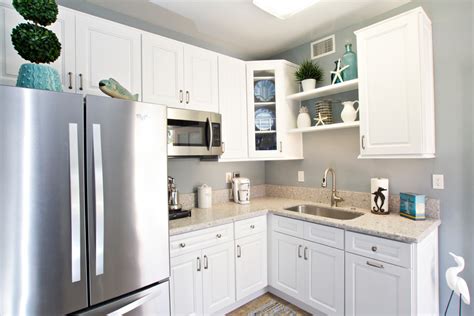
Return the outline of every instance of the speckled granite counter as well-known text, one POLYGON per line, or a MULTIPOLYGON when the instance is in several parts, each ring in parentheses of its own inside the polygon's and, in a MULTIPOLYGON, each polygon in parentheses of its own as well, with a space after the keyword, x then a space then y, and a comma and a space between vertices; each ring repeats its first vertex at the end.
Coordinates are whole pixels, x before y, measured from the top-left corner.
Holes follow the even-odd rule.
POLYGON ((249 205, 241 205, 230 202, 215 205, 209 209, 192 209, 192 217, 170 221, 170 235, 175 235, 232 222, 269 213, 340 228, 350 231, 359 232, 400 241, 409 243, 422 241, 421 240, 440 225, 442 221, 435 219, 427 219, 423 221, 413 221, 402 217, 397 213, 392 213, 388 215, 378 215, 372 214, 369 210, 357 208, 345 209, 349 211, 355 211, 364 213, 364 215, 351 220, 339 220, 306 214, 302 214, 284 210, 284 208, 301 204, 327 205, 300 200, 270 197, 254 198, 249 205))

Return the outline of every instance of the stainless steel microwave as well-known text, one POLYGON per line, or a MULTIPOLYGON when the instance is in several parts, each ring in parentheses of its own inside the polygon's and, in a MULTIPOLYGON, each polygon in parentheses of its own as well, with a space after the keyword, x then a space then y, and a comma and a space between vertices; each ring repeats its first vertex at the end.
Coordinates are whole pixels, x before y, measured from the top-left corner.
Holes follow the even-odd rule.
POLYGON ((168 157, 199 157, 207 159, 214 159, 223 153, 221 134, 221 115, 217 113, 172 108, 168 108, 168 115, 167 119, 168 125, 168 157))

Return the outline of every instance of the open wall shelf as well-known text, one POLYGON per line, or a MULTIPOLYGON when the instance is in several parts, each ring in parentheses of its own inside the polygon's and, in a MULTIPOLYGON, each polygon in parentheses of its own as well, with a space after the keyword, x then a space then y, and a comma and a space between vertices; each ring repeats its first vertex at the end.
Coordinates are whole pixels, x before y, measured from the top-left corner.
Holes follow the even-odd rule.
POLYGON ((294 94, 288 95, 286 99, 293 101, 303 101, 326 96, 359 89, 358 88, 358 79, 355 79, 332 85, 330 85, 308 91, 301 92, 294 94))
POLYGON ((292 129, 287 132, 291 133, 297 133, 316 132, 320 131, 331 130, 348 128, 359 127, 361 122, 357 121, 353 121, 355 122, 343 123, 339 123, 329 124, 325 125, 313 126, 306 128, 300 128, 292 129))

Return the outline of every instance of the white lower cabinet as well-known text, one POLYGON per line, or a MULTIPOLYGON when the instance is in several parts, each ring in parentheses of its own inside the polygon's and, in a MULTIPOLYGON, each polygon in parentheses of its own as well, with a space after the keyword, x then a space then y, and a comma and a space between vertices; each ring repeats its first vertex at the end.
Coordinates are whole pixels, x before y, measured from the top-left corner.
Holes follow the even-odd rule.
POLYGON ((267 286, 267 237, 266 232, 238 239, 235 241, 236 247, 236 293, 237 301, 248 296, 267 286))
POLYGON ((357 255, 346 253, 346 315, 363 316, 377 315, 392 316, 412 315, 411 306, 411 296, 412 292, 411 279, 411 270, 386 263, 370 259, 357 255))

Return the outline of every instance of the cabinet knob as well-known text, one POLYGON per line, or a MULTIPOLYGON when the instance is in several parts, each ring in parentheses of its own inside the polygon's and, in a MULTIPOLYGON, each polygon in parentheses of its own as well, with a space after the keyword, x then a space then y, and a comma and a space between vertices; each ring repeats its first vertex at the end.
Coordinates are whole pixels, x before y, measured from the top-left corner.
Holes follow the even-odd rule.
POLYGON ((217 238, 221 238, 223 236, 221 234, 217 234, 216 236, 217 238))
POLYGON ((187 245, 184 243, 180 243, 180 247, 183 248, 187 245))
POLYGON ((372 246, 371 250, 374 252, 378 251, 377 250, 377 247, 376 246, 372 246))

